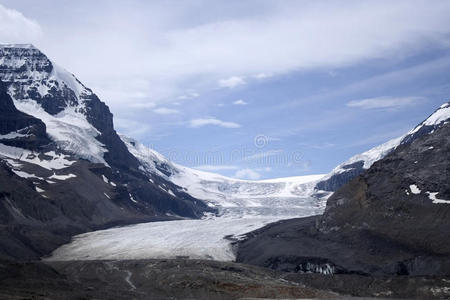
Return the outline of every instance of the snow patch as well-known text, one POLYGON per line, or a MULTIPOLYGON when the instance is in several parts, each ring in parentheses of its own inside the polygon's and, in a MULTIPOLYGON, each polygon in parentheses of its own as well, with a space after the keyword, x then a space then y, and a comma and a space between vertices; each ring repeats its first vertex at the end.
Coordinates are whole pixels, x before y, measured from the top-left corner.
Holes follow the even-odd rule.
POLYGON ((19 138, 25 137, 29 137, 31 135, 27 134, 23 134, 18 132, 11 132, 5 135, 0 135, 0 140, 7 140, 19 138))
POLYGON ((417 187, 418 186, 414 184, 409 186, 411 191, 411 193, 416 194, 420 194, 421 192, 421 190, 417 187))
POLYGON ((32 178, 43 180, 43 178, 41 177, 39 177, 33 174, 28 173, 23 171, 12 169, 10 170, 20 177, 27 179, 32 178))
POLYGON ((63 181, 68 179, 78 177, 74 174, 60 175, 53 174, 53 175, 48 178, 52 179, 61 180, 63 181))
POLYGON ((80 107, 68 107, 63 111, 54 116, 49 114, 35 101, 31 99, 24 99, 22 100, 14 100, 16 108, 21 111, 40 119, 45 123, 49 137, 57 143, 58 147, 72 153, 76 156, 90 161, 96 163, 101 163, 108 166, 102 155, 108 150, 95 138, 101 133, 87 121, 85 116, 80 112, 80 107))
POLYGON ((447 200, 439 199, 435 196, 440 192, 426 192, 428 195, 429 199, 431 199, 434 204, 450 204, 450 200, 447 200))
MULTIPOLYGON (((49 160, 39 158, 39 153, 16 147, 8 146, 0 143, 0 157, 4 157, 13 159, 37 165, 41 167, 49 170, 62 169, 70 166, 77 161, 71 161, 67 159, 68 156, 61 154, 57 154, 54 152, 48 152, 44 154, 47 156, 51 156, 49 160)), ((10 160, 7 161, 10 162, 10 160)))
POLYGON ((134 202, 134 203, 138 203, 139 202, 135 200, 131 194, 130 192, 129 194, 130 200, 134 202))

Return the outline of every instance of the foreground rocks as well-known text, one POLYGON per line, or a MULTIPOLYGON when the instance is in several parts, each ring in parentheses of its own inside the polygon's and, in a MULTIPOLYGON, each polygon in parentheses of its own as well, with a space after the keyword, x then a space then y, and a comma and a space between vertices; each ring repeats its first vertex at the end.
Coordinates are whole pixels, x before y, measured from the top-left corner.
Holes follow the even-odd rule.
POLYGON ((177 259, 173 260, 93 261, 55 262, 51 263, 33 262, 28 263, 0 262, 0 299, 209 299, 274 298, 291 299, 308 298, 329 299, 333 298, 348 299, 355 297, 405 298, 436 299, 448 297, 450 289, 450 279, 430 277, 410 277, 406 276, 388 277, 372 277, 357 275, 333 275, 284 273, 248 265, 210 261, 177 259))
POLYGON ((309 287, 299 282, 285 280, 280 273, 256 267, 230 263, 224 263, 211 261, 185 260, 173 260, 108 261, 91 261, 40 263, 20 263, 4 262, 0 264, 0 299, 213 299, 237 299, 247 297, 300 298, 309 298, 336 297, 337 293, 309 287))

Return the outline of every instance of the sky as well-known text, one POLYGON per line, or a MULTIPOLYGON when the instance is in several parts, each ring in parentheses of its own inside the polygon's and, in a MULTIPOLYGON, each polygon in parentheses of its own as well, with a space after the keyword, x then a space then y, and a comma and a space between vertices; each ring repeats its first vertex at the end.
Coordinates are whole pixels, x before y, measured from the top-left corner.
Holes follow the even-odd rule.
POLYGON ((177 163, 242 179, 260 179, 326 173, 348 158, 405 133, 423 120, 450 97, 450 1, 357 1, 195 0, 173 1, 0 0, 0 43, 32 43, 58 64, 74 74, 111 108, 117 130, 160 152, 177 163))

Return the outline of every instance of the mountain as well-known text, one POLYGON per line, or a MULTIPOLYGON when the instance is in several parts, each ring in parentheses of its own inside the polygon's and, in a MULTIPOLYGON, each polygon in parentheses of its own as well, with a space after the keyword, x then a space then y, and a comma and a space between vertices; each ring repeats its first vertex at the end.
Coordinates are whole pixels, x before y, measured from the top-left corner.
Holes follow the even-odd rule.
MULTIPOLYGON (((446 103, 421 124, 399 140, 386 155, 372 164, 369 168, 336 191, 328 200, 324 214, 320 216, 285 221, 273 224, 247 235, 247 239, 240 243, 236 261, 259 265, 294 272, 315 272, 327 274, 346 273, 369 275, 441 275, 448 276, 450 272, 450 247, 448 240, 450 233, 450 126, 449 118, 450 104, 446 103)), ((378 148, 377 155, 390 148, 384 145, 378 148)), ((364 163, 367 156, 359 156, 364 163)))
POLYGON ((301 215, 309 211, 309 215, 321 214, 325 208, 326 198, 331 193, 322 193, 315 190, 316 184, 325 174, 291 177, 257 181, 232 178, 208 172, 200 171, 173 163, 157 152, 128 137, 121 135, 122 139, 127 146, 129 151, 138 159, 147 174, 156 174, 182 188, 187 193, 196 198, 204 201, 211 207, 219 210, 219 215, 239 215, 252 214, 265 215, 263 210, 271 208, 270 214, 284 214, 295 206, 302 211, 301 215), (301 202, 297 200, 305 199, 301 202))
POLYGON ((107 105, 73 75, 54 63, 43 53, 32 45, 0 45, 0 183, 1 226, 0 258, 18 258, 35 259, 47 254, 76 234, 123 224, 184 218, 200 218, 208 214, 238 217, 269 214, 278 216, 313 215, 323 213, 326 197, 331 193, 317 193, 314 189, 315 183, 324 175, 305 176, 263 181, 240 180, 184 167, 171 162, 155 151, 126 136, 119 136, 114 129, 113 116, 107 105))
POLYGON ((381 145, 375 147, 363 153, 355 155, 345 162, 339 165, 320 181, 316 184, 316 189, 326 191, 334 192, 355 177, 361 174, 371 166, 375 162, 381 159, 391 152, 400 145, 410 143, 419 137, 434 131, 444 123, 450 120, 450 103, 445 103, 426 119, 409 132, 402 136, 391 140, 381 145))
POLYGON ((114 129, 112 115, 108 108, 90 89, 86 87, 71 74, 55 64, 40 51, 31 45, 1 45, 0 50, 0 182, 1 229, 0 258, 37 258, 69 240, 73 234, 107 227, 117 224, 126 224, 156 220, 169 220, 176 216, 199 218, 206 212, 214 213, 215 209, 209 207, 203 202, 187 194, 179 187, 155 173, 144 172, 138 159, 131 154, 114 129))

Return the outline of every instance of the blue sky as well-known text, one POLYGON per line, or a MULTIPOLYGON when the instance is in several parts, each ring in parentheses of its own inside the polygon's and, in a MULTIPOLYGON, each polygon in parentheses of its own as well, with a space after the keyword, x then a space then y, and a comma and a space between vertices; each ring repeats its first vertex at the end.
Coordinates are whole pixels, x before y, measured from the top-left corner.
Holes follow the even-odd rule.
POLYGON ((116 128, 121 132, 134 137, 178 163, 241 178, 257 179, 325 173, 351 156, 403 134, 425 118, 450 97, 450 1, 442 1, 140 1, 62 1, 0 0, 0 39, 4 42, 31 42, 55 61, 73 73, 108 104, 115 116, 116 128))

